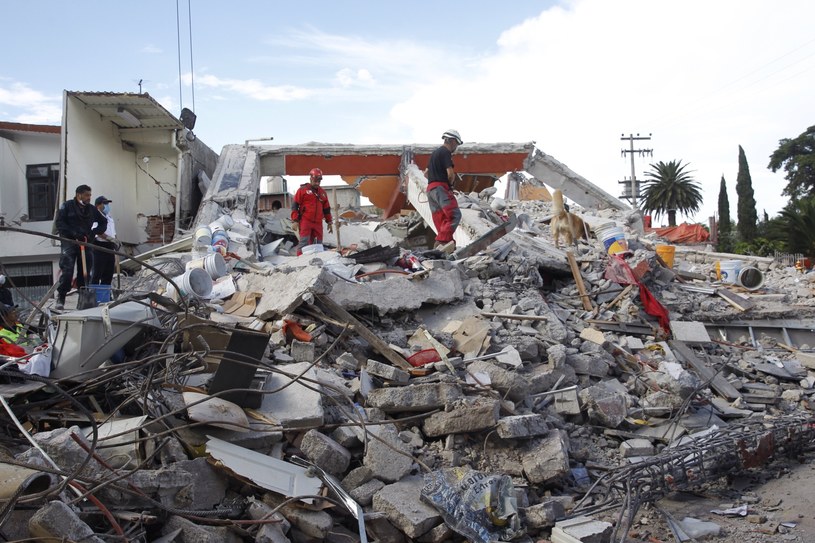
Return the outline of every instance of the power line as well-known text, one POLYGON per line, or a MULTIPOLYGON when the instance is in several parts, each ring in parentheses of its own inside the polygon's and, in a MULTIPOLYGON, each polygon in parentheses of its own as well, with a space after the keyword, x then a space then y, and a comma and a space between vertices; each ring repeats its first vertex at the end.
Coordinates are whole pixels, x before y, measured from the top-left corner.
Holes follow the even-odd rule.
POLYGON ((188 14, 189 36, 190 60, 191 87, 192 107, 193 113, 195 110, 195 104, 194 81, 194 74, 193 53, 193 49, 192 36, 193 32, 192 28, 191 11, 191 0, 188 0, 188 14))
POLYGON ((637 209, 637 200, 639 197, 639 183, 636 178, 634 157, 635 153, 641 157, 646 156, 653 156, 653 149, 634 149, 634 141, 649 141, 651 138, 651 133, 647 136, 641 136, 638 132, 636 135, 630 134, 626 137, 623 133, 621 136, 622 141, 628 140, 630 144, 630 148, 620 150, 623 157, 630 154, 631 162, 631 178, 617 183, 624 185, 621 197, 623 199, 629 200, 634 208, 637 209))

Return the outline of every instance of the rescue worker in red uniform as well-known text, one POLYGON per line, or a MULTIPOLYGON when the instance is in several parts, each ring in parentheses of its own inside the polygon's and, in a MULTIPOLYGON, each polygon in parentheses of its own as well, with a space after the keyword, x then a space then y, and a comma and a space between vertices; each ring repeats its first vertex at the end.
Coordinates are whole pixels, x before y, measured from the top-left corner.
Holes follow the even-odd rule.
POLYGON ((452 188, 456 179, 452 155, 463 142, 457 130, 447 130, 442 136, 444 143, 431 154, 426 174, 428 180, 427 197, 432 214, 432 218, 437 232, 435 247, 447 253, 452 253, 455 248, 453 235, 461 220, 461 212, 452 188))
POLYGON ((325 190, 321 188, 322 172, 319 168, 313 168, 310 172, 310 181, 300 186, 295 195, 292 209, 291 220, 299 225, 299 231, 300 241, 297 247, 297 256, 301 255, 303 246, 322 243, 323 229, 322 223, 324 219, 329 232, 333 232, 332 218, 330 204, 325 190))

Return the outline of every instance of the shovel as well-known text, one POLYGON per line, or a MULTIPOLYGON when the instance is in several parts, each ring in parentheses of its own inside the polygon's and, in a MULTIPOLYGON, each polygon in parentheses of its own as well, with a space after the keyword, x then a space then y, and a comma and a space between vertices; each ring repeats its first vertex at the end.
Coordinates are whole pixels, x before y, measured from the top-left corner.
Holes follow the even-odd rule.
POLYGON ((84 286, 79 288, 79 297, 77 307, 79 310, 91 308, 97 306, 96 291, 89 286, 89 277, 86 256, 86 248, 84 245, 80 245, 80 250, 84 279, 84 286))

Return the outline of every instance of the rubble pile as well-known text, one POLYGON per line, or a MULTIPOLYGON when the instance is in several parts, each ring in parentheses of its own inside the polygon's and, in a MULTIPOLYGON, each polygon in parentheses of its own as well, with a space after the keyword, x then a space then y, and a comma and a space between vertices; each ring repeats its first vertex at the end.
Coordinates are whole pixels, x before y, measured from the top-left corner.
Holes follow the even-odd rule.
MULTIPOLYGON (((811 335, 812 275, 756 259, 748 261, 764 279, 760 289, 716 280, 714 264, 722 258, 679 248, 672 266, 655 253, 655 235, 632 232, 620 211, 584 216, 591 225, 615 220, 626 228, 628 250, 610 255, 599 239, 558 251, 551 245, 549 204, 535 201, 499 201, 484 193, 462 198, 462 207, 494 222, 516 217, 519 226, 474 255, 449 259, 439 251, 408 249, 399 240, 417 235, 414 219, 404 218, 351 249, 318 251, 298 257, 244 250, 226 253, 227 274, 213 279, 211 296, 186 294, 180 279, 201 254, 176 252, 154 257, 117 292, 116 302, 50 317, 50 376, 30 370, 34 353, 4 365, 2 470, 6 473, 0 531, 5 539, 50 538, 90 541, 385 541, 663 541, 683 530, 679 523, 633 525, 638 510, 674 491, 704 488, 729 473, 761 467, 778 456, 802 454, 813 445, 812 397, 815 392, 815 358, 811 335)), ((700 533, 690 519, 684 533, 700 533)))

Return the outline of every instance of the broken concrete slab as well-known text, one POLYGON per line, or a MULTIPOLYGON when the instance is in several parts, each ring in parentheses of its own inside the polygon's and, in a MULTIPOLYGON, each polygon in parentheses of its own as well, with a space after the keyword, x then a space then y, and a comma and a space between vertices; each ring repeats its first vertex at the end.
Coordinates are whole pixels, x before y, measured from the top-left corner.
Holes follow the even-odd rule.
POLYGON ((579 396, 582 402, 586 407, 589 418, 602 425, 609 428, 616 428, 624 421, 627 415, 627 409, 628 403, 626 395, 612 389, 602 382, 600 384, 589 387, 580 391, 579 396))
POLYGON ((411 538, 418 538, 442 522, 441 516, 436 509, 422 502, 420 498, 422 488, 424 484, 422 478, 418 476, 412 476, 386 486, 373 497, 373 510, 385 513, 389 521, 406 535, 411 538))
POLYGON ((347 469, 351 460, 351 454, 347 449, 316 429, 313 429, 306 432, 301 441, 300 447, 303 452, 310 461, 330 474, 337 476, 342 475, 347 469))
POLYGON ((384 425, 373 425, 366 427, 371 435, 368 442, 368 446, 363 459, 363 465, 370 469, 373 477, 389 483, 399 481, 410 472, 413 465, 412 449, 400 439, 398 432, 392 424, 384 425))
POLYGON ((375 309, 380 315, 404 311, 416 310, 424 304, 446 304, 458 301, 463 297, 463 288, 461 276, 458 270, 433 270, 423 279, 416 281, 401 275, 389 276, 387 279, 362 283, 355 283, 344 281, 335 282, 330 292, 331 299, 349 311, 355 311, 375 309))
POLYGON ((240 291, 258 292, 262 293, 254 314, 260 319, 268 321, 292 312, 301 304, 315 294, 326 294, 330 292, 333 283, 338 279, 324 268, 310 266, 298 269, 292 269, 282 268, 268 275, 253 273, 246 273, 238 283, 240 291))
POLYGON ((31 536, 48 540, 62 541, 65 537, 73 541, 80 541, 94 543, 103 543, 104 540, 96 536, 92 528, 83 521, 79 517, 67 504, 59 501, 51 501, 46 506, 39 509, 29 520, 28 527, 31 536))
POLYGON ((516 439, 534 437, 548 434, 549 428, 544 415, 534 414, 518 415, 508 417, 504 417, 499 420, 496 427, 496 432, 498 436, 504 439, 516 439))
POLYGON ((613 529, 613 525, 607 522, 596 520, 585 516, 582 516, 562 521, 556 523, 552 531, 552 543, 573 543, 577 541, 581 543, 609 543, 613 529))
POLYGON ((467 398, 449 405, 449 410, 433 414, 424 420, 423 425, 424 433, 430 437, 438 437, 444 435, 475 432, 492 428, 498 422, 500 407, 499 399, 481 398, 467 398))
POLYGON ((409 387, 385 388, 372 390, 369 394, 366 402, 369 407, 375 407, 387 412, 409 412, 428 411, 442 407, 451 402, 463 398, 463 393, 458 385, 450 383, 430 383, 413 385, 409 387))
POLYGON ((407 383, 410 378, 410 374, 405 371, 387 364, 382 363, 368 358, 365 367, 369 374, 380 377, 387 380, 393 381, 397 383, 407 383))
POLYGON ((710 342, 710 336, 703 322, 689 321, 680 321, 672 320, 670 325, 674 340, 692 343, 703 343, 710 342))
POLYGON ((550 482, 566 475, 569 471, 569 462, 568 449, 561 433, 554 432, 546 437, 531 442, 526 452, 522 456, 523 471, 529 481, 536 484, 550 482))
POLYGON ((565 509, 562 503, 557 500, 548 500, 528 507, 523 510, 526 523, 529 528, 537 529, 548 528, 554 526, 557 519, 565 516, 565 509))
POLYGON ((179 530, 181 532, 173 540, 182 543, 239 543, 243 540, 237 534, 225 527, 205 526, 197 524, 183 517, 176 515, 171 515, 162 528, 162 534, 167 535, 179 530))
POLYGON ((304 377, 317 381, 317 376, 310 363, 302 362, 276 367, 287 374, 273 373, 267 377, 263 387, 263 391, 275 391, 263 394, 263 401, 258 411, 268 415, 270 419, 278 421, 283 428, 294 428, 313 427, 322 425, 324 421, 324 410, 322 402, 321 386, 315 383, 309 383, 308 387, 296 381, 292 383, 302 372, 304 377))
POLYGON ((520 401, 524 399, 528 396, 530 389, 528 381, 518 373, 513 371, 509 371, 490 362, 485 360, 480 360, 472 363, 467 366, 468 372, 472 374, 482 372, 489 375, 492 388, 499 391, 505 397, 514 401, 520 401))

